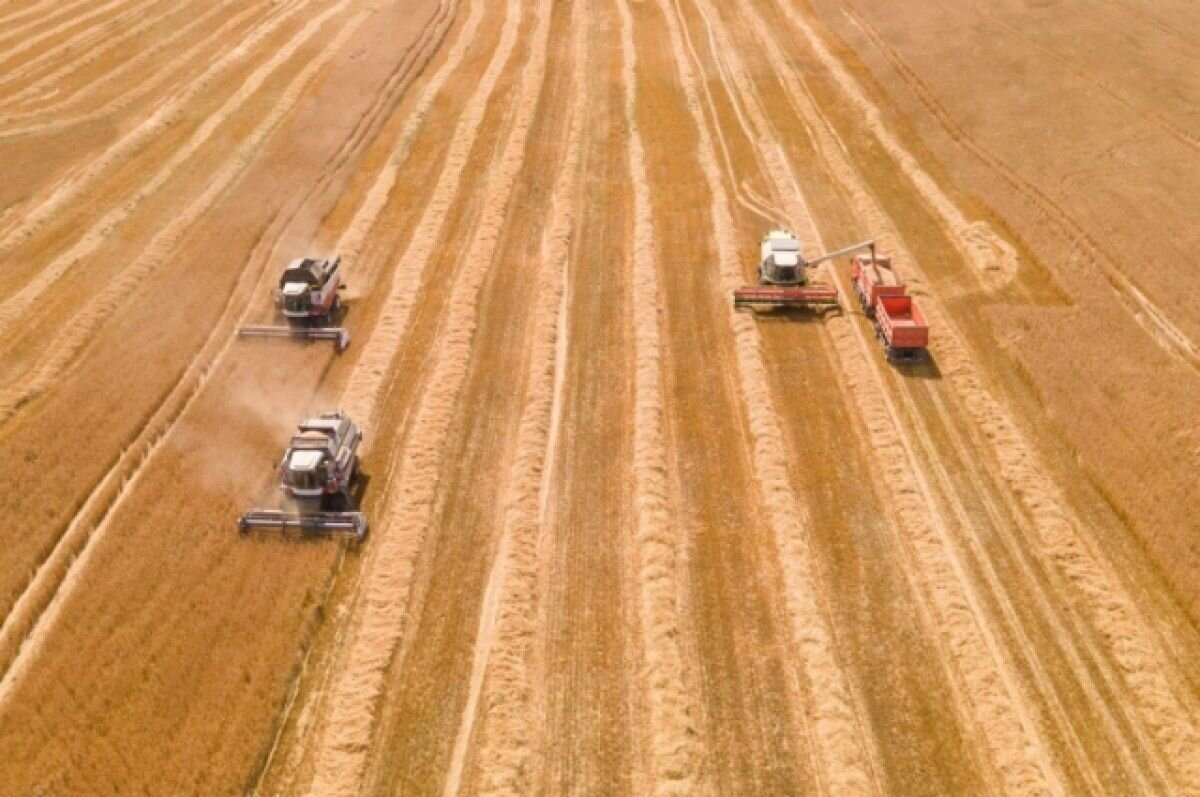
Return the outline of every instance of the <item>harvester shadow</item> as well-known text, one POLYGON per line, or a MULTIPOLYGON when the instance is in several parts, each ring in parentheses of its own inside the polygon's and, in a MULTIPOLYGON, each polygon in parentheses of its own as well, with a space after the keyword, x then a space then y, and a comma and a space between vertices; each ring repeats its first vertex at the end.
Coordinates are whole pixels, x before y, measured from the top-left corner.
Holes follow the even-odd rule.
POLYGON ((350 488, 350 506, 346 509, 358 511, 362 511, 364 498, 367 489, 371 480, 371 476, 359 470, 350 488))
POLYGON ((787 323, 816 324, 823 323, 829 315, 840 315, 842 311, 838 308, 817 310, 805 307, 795 307, 778 306, 763 308, 751 308, 757 322, 768 324, 787 323))
POLYGON ((292 324, 301 328, 317 328, 335 326, 344 326, 344 322, 348 314, 349 308, 344 301, 335 310, 331 310, 327 316, 316 317, 297 319, 292 320, 292 324))
POLYGON ((927 352, 923 359, 913 362, 906 362, 902 361, 893 363, 893 368, 902 376, 906 378, 933 380, 943 380, 943 375, 932 353, 927 352))

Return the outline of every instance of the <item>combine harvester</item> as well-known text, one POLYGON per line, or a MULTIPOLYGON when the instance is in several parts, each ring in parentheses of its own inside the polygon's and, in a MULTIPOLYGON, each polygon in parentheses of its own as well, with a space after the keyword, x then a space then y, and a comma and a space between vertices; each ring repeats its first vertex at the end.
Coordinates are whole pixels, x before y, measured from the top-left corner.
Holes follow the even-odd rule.
POLYGON ((238 531, 243 534, 255 529, 289 530, 293 529, 311 533, 333 533, 349 535, 360 541, 367 533, 367 521, 364 513, 354 510, 350 487, 358 475, 357 449, 361 439, 360 428, 339 410, 322 414, 304 421, 298 426, 299 434, 293 437, 280 465, 281 490, 296 503, 296 512, 273 509, 251 509, 238 519, 238 531))
POLYGON ((284 269, 274 294, 276 309, 286 319, 287 326, 270 326, 260 325, 241 327, 237 334, 242 337, 288 338, 306 340, 329 340, 334 342, 336 351, 341 352, 350 344, 350 333, 343 327, 331 326, 332 318, 342 307, 339 290, 345 287, 340 281, 340 257, 331 259, 299 258, 293 261, 284 269))
POLYGON ((859 255, 852 260, 852 281, 865 315, 873 321, 877 337, 883 346, 889 362, 916 362, 926 358, 929 335, 929 326, 923 314, 892 265, 890 258, 877 256, 873 248, 869 256, 859 255))
POLYGON ((761 257, 759 269, 759 285, 739 287, 734 294, 734 305, 739 308, 756 305, 765 305, 777 307, 835 307, 839 304, 837 290, 831 286, 810 283, 807 271, 825 261, 868 247, 874 252, 874 241, 868 241, 843 248, 809 261, 803 260, 798 239, 789 230, 776 229, 768 232, 761 241, 761 257))

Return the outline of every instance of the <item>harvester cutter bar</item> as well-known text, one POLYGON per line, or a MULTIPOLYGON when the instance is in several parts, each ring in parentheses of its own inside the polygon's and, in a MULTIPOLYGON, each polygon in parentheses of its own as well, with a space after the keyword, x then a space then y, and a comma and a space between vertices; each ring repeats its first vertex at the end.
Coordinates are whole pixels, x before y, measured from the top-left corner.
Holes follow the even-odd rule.
POLYGON ((342 327, 269 326, 245 326, 238 329, 238 336, 243 337, 274 338, 285 338, 305 340, 329 340, 334 342, 337 351, 342 351, 349 345, 350 337, 348 330, 342 327))
POLYGON ((239 532, 246 533, 255 529, 278 530, 297 530, 310 533, 330 532, 347 534, 361 540, 367 533, 367 520, 365 513, 354 511, 336 512, 295 513, 266 509, 257 509, 246 512, 238 521, 239 532))
POLYGON ((838 306, 838 294, 835 288, 815 287, 770 286, 747 286, 736 290, 734 294, 734 306, 761 305, 808 306, 838 306))

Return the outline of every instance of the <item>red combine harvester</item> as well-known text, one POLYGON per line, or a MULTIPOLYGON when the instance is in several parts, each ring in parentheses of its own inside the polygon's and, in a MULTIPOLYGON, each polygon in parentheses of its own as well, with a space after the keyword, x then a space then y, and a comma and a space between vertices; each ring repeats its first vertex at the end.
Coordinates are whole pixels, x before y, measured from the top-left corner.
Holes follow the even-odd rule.
POLYGON ((929 335, 929 327, 924 315, 911 296, 907 294, 906 287, 893 267, 889 257, 876 256, 872 248, 871 256, 856 256, 852 262, 852 279, 855 292, 867 317, 873 319, 877 337, 882 342, 889 362, 912 362, 926 358, 929 335))
POLYGON ((810 261, 804 261, 797 237, 787 230, 776 229, 768 232, 761 241, 761 257, 759 269, 759 284, 736 289, 734 293, 734 305, 738 308, 755 305, 765 305, 779 307, 817 307, 838 306, 838 293, 833 286, 810 284, 806 271, 819 263, 862 248, 873 247, 873 242, 864 242, 832 252, 810 261))

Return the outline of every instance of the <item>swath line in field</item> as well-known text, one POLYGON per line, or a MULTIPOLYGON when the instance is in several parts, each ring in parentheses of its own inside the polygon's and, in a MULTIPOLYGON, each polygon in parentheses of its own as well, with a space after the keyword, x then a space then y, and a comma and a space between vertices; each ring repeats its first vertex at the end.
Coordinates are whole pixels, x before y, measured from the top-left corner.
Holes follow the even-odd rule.
POLYGON ((661 292, 655 253, 658 249, 644 143, 637 119, 638 66, 633 34, 633 19, 627 0, 616 0, 620 17, 624 114, 627 126, 626 147, 633 193, 632 312, 634 355, 633 496, 636 524, 634 535, 636 605, 639 618, 639 687, 646 692, 649 770, 655 795, 702 793, 709 789, 703 778, 704 749, 698 724, 700 712, 694 675, 686 665, 681 642, 687 632, 679 604, 682 533, 673 503, 674 495, 668 476, 660 319, 661 292))
MULTIPOLYGON (((937 351, 946 375, 992 449, 1003 477, 1031 522, 1043 547, 1038 556, 1082 598, 1094 624, 1111 646, 1109 650, 1128 689, 1132 693, 1145 730, 1155 740, 1178 781, 1176 785, 1184 792, 1200 790, 1200 738, 1193 701, 1178 693, 1172 683, 1171 666, 1161 640, 1141 616, 1141 611, 1109 561, 1082 529, 1082 525, 1024 435, 984 383, 964 342, 932 297, 926 315, 938 328, 947 330, 937 351)), ((917 285, 926 281, 918 262, 910 256, 904 273, 917 285)), ((836 146, 826 150, 836 155, 836 146)))
MULTIPOLYGON (((39 14, 44 8, 58 6, 57 10, 65 16, 79 7, 87 5, 94 0, 76 0, 64 3, 59 0, 43 0, 24 9, 0 18, 0 26, 3 26, 3 31, 0 35, 0 47, 9 40, 18 39, 31 29, 36 27, 40 24, 46 24, 53 19, 52 14, 44 16, 16 25, 8 24, 23 17, 39 14)), ((0 48, 0 54, 0 58, 8 57, 6 53, 0 48)))
MULTIPOLYGON (((373 270, 369 273, 355 266, 379 217, 392 194, 402 165, 408 160, 414 142, 424 123, 436 98, 448 79, 460 65, 467 51, 475 44, 483 9, 480 0, 473 0, 461 34, 449 50, 445 61, 424 86, 395 143, 387 161, 374 180, 362 204, 337 243, 337 251, 343 254, 356 281, 373 277, 373 270)), ((353 298, 359 294, 352 285, 346 297, 353 298)))
POLYGON ((193 33, 215 17, 224 14, 227 6, 235 4, 240 0, 224 0, 195 20, 140 51, 136 56, 91 82, 56 98, 55 102, 14 113, 6 113, 0 126, 0 139, 50 133, 113 115, 142 98, 175 75, 180 65, 185 65, 215 41, 228 44, 231 51, 244 36, 252 35, 256 27, 284 12, 287 6, 249 6, 225 20, 217 28, 198 38, 193 33), (87 101, 92 93, 107 85, 124 80, 124 90, 115 97, 75 116, 50 119, 55 114, 87 101), (173 51, 172 68, 137 71, 164 50, 173 51), (261 17, 255 27, 239 34, 233 34, 242 23, 255 16, 261 17), (171 50, 180 40, 191 43, 184 49, 171 50), (25 120, 50 118, 45 121, 29 123, 25 120))
MULTIPOLYGON (((503 152, 487 176, 487 203, 469 251, 473 253, 473 264, 454 284, 447 311, 455 317, 438 345, 438 371, 431 376, 394 480, 401 508, 391 507, 384 521, 375 525, 374 544, 354 601, 358 612, 348 638, 344 661, 339 662, 325 702, 327 715, 310 744, 315 764, 311 794, 354 792, 361 779, 375 723, 375 709, 395 646, 406 625, 403 619, 415 552, 424 533, 421 518, 429 508, 427 500, 437 480, 412 476, 438 466, 442 433, 429 440, 444 424, 466 366, 464 349, 469 347, 478 288, 488 269, 496 243, 496 234, 524 154, 523 142, 541 81, 535 69, 523 72, 514 123, 503 152)), ((405 279, 414 250, 423 252, 422 265, 433 255, 446 210, 458 192, 458 183, 479 130, 479 122, 513 53, 523 12, 515 2, 507 2, 501 39, 457 127, 441 177, 414 236, 372 336, 372 346, 360 359, 343 394, 342 406, 353 408, 354 417, 375 420, 374 408, 404 334, 412 300, 409 291, 422 266, 405 279)))
MULTIPOLYGON (((28 85, 10 96, 3 98, 3 106, 8 107, 19 107, 23 99, 37 97, 51 91, 57 92, 59 83, 65 78, 87 67, 118 49, 129 49, 127 42, 155 26, 174 21, 169 10, 165 13, 159 11, 149 12, 139 9, 134 9, 121 16, 134 16, 141 21, 133 25, 121 25, 119 35, 111 35, 105 30, 98 31, 95 37, 103 41, 99 46, 91 46, 91 42, 72 42, 73 49, 83 49, 83 53, 77 53, 62 66, 37 78, 28 85)), ((223 2, 203 13, 200 19, 205 19, 224 9, 228 2, 223 2)), ((172 25, 176 30, 176 35, 189 26, 190 22, 185 26, 172 25)), ((11 121, 15 115, 11 113, 4 113, 5 121, 11 121)), ((16 76, 10 73, 4 80, 11 80, 16 76)), ((168 3, 172 7, 179 9, 178 4, 168 3)), ((114 20, 111 24, 115 25, 118 21, 114 20)))
MULTIPOLYGON (((501 494, 505 509, 480 612, 469 688, 442 794, 449 797, 459 792, 469 742, 477 722, 484 728, 483 742, 475 757, 481 775, 483 795, 522 795, 531 792, 531 749, 541 724, 536 715, 538 683, 530 657, 538 631, 541 569, 544 565, 542 540, 548 532, 543 521, 550 440, 555 429, 556 387, 561 377, 560 340, 565 333, 564 300, 578 205, 580 150, 588 88, 587 84, 589 13, 582 2, 571 5, 573 65, 567 143, 551 193, 550 207, 541 243, 530 355, 513 462, 501 494)), ((550 4, 543 1, 540 15, 549 33, 550 4)))
MULTIPOLYGON (((458 6, 457 0, 442 0, 419 38, 391 77, 377 104, 381 107, 387 104, 385 97, 395 96, 406 90, 438 50, 453 24, 458 6)), ((252 795, 260 794, 268 776, 275 764, 275 759, 297 705, 303 705, 300 722, 311 706, 302 700, 302 689, 313 663, 314 644, 306 644, 298 663, 283 706, 275 719, 271 742, 254 778, 254 786, 247 791, 252 795)), ((332 569, 319 602, 323 606, 327 606, 343 572, 345 549, 342 549, 332 569)), ((370 288, 374 281, 374 272, 355 272, 355 279, 370 288)), ((365 214, 371 215, 372 221, 378 210, 371 212, 366 210, 369 201, 360 204, 354 220, 358 221, 365 214)), ((464 26, 456 42, 456 47, 462 44, 470 26, 464 26)), ((293 769, 294 753, 283 767, 293 769)), ((422 88, 426 90, 436 81, 432 80, 422 88)), ((390 467, 384 467, 383 474, 391 473, 390 467)), ((476 10, 480 3, 476 0, 471 9, 476 10)), ((339 244, 334 251, 346 252, 339 244)), ((476 29, 471 27, 469 32, 472 37, 476 29)))
MULTIPOLYGON (((826 320, 853 399, 851 403, 860 410, 874 449, 887 454, 879 458, 887 478, 880 480, 890 492, 906 534, 900 535, 901 550, 916 557, 905 576, 919 575, 938 587, 926 592, 950 642, 948 649, 954 652, 971 705, 981 714, 976 727, 990 750, 995 764, 993 776, 1003 778, 1003 789, 1013 793, 1061 793, 1060 780, 1043 751, 1045 744, 1030 745, 1038 736, 1034 719, 993 631, 986 624, 986 616, 964 566, 950 543, 950 531, 934 500, 934 494, 906 438, 895 430, 902 428, 897 412, 876 371, 866 364, 872 361, 859 329, 837 315, 826 320)), ((801 221, 814 255, 824 247, 792 170, 774 144, 765 154, 773 166, 768 172, 793 221, 801 221)), ((736 284, 736 274, 727 286, 730 291, 736 284)), ((761 122, 764 130, 770 129, 764 118, 761 122)))
MULTIPOLYGON (((819 155, 823 158, 829 171, 850 197, 860 217, 867 221, 873 235, 882 250, 889 252, 904 274, 909 275, 911 258, 906 252, 894 225, 867 191, 865 179, 854 170, 847 158, 845 146, 827 124, 820 124, 824 117, 819 110, 817 101, 808 92, 801 75, 784 57, 781 47, 756 10, 748 9, 745 16, 769 58, 782 66, 778 73, 787 100, 797 118, 814 120, 809 132, 819 155)), ((1085 760, 1072 727, 1063 717, 1062 705, 1055 703, 1061 728, 1085 778, 1100 792, 1099 777, 1090 761, 1085 760)), ((1053 697, 1053 691, 1046 685, 1044 669, 1036 657, 1031 657, 1026 647, 1026 661, 1045 691, 1053 697)), ((1007 596, 1001 592, 986 557, 976 557, 992 577, 992 593, 1001 604, 1008 604, 1007 596)), ((959 513, 960 525, 964 524, 961 505, 949 485, 949 477, 942 471, 940 479, 948 487, 944 491, 959 513)), ((928 296, 927 291, 920 291, 920 281, 912 281, 922 296, 928 296)), ((907 403, 911 417, 917 417, 915 409, 907 403)), ((990 496, 983 492, 979 498, 990 503, 990 496)), ((1113 722, 1105 715, 1106 727, 1111 728, 1113 722)), ((1102 712, 1108 708, 1105 703, 1097 702, 1102 712)), ((937 322, 934 327, 941 330, 944 324, 937 322)), ((1090 687, 1090 681, 1084 681, 1084 689, 1090 687)), ((847 296, 846 287, 842 285, 843 294, 847 296)), ((1050 623, 1058 619, 1051 615, 1050 623)))
POLYGON ((51 387, 76 356, 92 339, 97 329, 170 257, 185 234, 252 163, 254 153, 292 111, 301 94, 362 23, 365 17, 361 14, 342 29, 326 48, 302 70, 273 105, 270 112, 230 155, 226 162, 210 179, 202 192, 151 241, 141 255, 115 277, 64 326, 32 367, 16 379, 14 384, 0 389, 0 426, 22 406, 51 387))
POLYGON ((302 30, 245 80, 234 95, 202 123, 185 144, 175 150, 171 157, 148 182, 142 185, 136 192, 92 225, 74 245, 49 263, 17 293, 0 304, 0 336, 9 329, 51 287, 68 271, 94 252, 108 239, 114 228, 130 217, 141 202, 161 189, 182 165, 198 152, 222 124, 251 98, 275 72, 321 31, 327 21, 345 9, 351 0, 339 0, 305 25, 302 30))
MULTIPOLYGON (((178 220, 178 228, 169 227, 149 250, 150 256, 132 266, 107 290, 99 295, 79 317, 58 345, 63 351, 50 350, 52 355, 33 378, 29 389, 19 388, 17 397, 0 391, 0 424, 9 417, 22 403, 53 382, 59 367, 90 339, 95 328, 109 314, 132 287, 165 259, 186 230, 246 167, 249 155, 291 110, 304 88, 333 58, 368 17, 369 13, 361 12, 345 26, 292 85, 271 114, 235 155, 223 172, 178 220)), ((87 524, 112 488, 95 490, 53 549, 0 627, 0 655, 21 648, 24 641, 36 631, 49 611, 47 604, 55 599, 72 566, 71 562, 94 534, 87 524)), ((135 482, 140 469, 125 478, 111 507, 105 513, 106 517, 135 482)), ((174 424, 173 418, 147 450, 141 461, 146 462, 174 424)), ((19 668, 15 662, 11 669, 15 672, 19 668)))
MULTIPOLYGON (((250 55, 259 44, 305 7, 300 4, 294 4, 242 38, 236 47, 201 73, 182 91, 162 103, 148 118, 77 172, 58 184, 15 224, 4 230, 0 240, 0 256, 9 254, 15 247, 27 239, 64 207, 73 202, 104 175, 155 139, 166 129, 184 117, 189 102, 209 87, 213 79, 229 70, 250 55)), ((5 304, 0 306, 0 329, 5 326, 4 313, 5 304)), ((280 62, 278 51, 269 61, 280 62)), ((211 128, 214 124, 211 117, 204 125, 211 128)))
MULTIPOLYGON (((111 517, 133 486, 138 475, 202 389, 208 377, 233 346, 233 329, 255 310, 248 297, 260 294, 276 274, 263 269, 284 231, 304 204, 329 186, 350 161, 353 152, 361 149, 372 126, 363 118, 312 185, 272 218, 250 257, 250 265, 242 271, 234 290, 230 293, 220 318, 179 380, 171 388, 169 394, 137 432, 116 463, 96 485, 47 560, 43 562, 30 589, 37 589, 48 605, 36 618, 30 618, 32 630, 23 638, 12 630, 13 613, 5 621, 0 655, 7 657, 16 654, 16 659, 6 670, 0 684, 0 706, 6 701, 16 685, 18 664, 23 670, 37 653, 32 638, 49 635, 55 616, 87 564, 93 543, 106 534, 111 517), (21 646, 17 651, 5 646, 9 643, 21 646)), ((387 103, 379 97, 367 116, 379 116, 387 103)), ((401 91, 403 82, 392 81, 390 90, 401 91)), ((32 605, 38 598, 22 595, 20 600, 32 605)), ((410 75, 420 66, 414 60, 407 68, 410 75)), ((432 21, 423 35, 428 35, 432 21)))
MULTIPOLYGON (((787 587, 786 600, 793 644, 797 647, 802 672, 810 685, 811 710, 817 718, 809 727, 818 764, 818 777, 825 792, 838 795, 871 793, 879 790, 869 733, 860 720, 847 677, 839 663, 830 622, 815 588, 819 580, 812 561, 807 514, 791 485, 778 417, 771 394, 759 336, 753 320, 734 311, 730 302, 723 302, 733 337, 737 368, 751 440, 751 458, 769 523, 776 540, 787 587)), ((678 20, 668 0, 658 0, 667 22, 677 69, 700 140, 700 163, 712 198, 711 221, 717 240, 720 283, 730 294, 741 281, 731 211, 709 130, 705 123, 697 81, 691 66, 678 55, 689 51, 678 20)))
MULTIPOLYGON (((48 39, 50 39, 74 26, 90 21, 122 5, 136 5, 138 0, 112 0, 83 15, 71 18, 47 30, 26 38, 22 38, 20 44, 6 51, 0 51, 0 63, 6 62, 33 49, 48 39)), ((21 63, 28 64, 39 62, 44 56, 39 56, 25 60, 21 63)), ((52 47, 46 54, 56 53, 59 47, 52 47)), ((91 28, 84 30, 83 35, 91 35, 91 28)), ((1 86, 8 78, 0 77, 1 86)), ((21 72, 22 67, 12 71, 21 72)), ((158 0, 147 0, 150 4, 158 0)), ((143 5, 148 3, 143 0, 143 5)))
MULTIPOLYGON (((508 15, 499 48, 489 64, 477 89, 461 115, 446 155, 444 167, 415 232, 393 271, 393 286, 382 308, 372 339, 372 346, 362 355, 343 394, 342 406, 369 429, 376 421, 383 383, 389 378, 391 366, 405 338, 410 313, 417 300, 417 292, 413 290, 438 247, 445 243, 441 236, 448 210, 458 195, 462 178, 492 92, 512 49, 516 35, 515 24, 508 15)), ((385 202, 384 187, 390 190, 390 183, 378 183, 372 193, 371 206, 385 202)), ((367 218, 373 223, 374 216, 364 218, 364 224, 354 228, 353 237, 365 236, 368 231, 367 218)), ((394 184, 395 174, 389 172, 386 178, 394 184)), ((506 16, 512 8, 506 4, 506 16)))
POLYGON ((36 56, 23 59, 20 65, 0 75, 0 88, 19 81, 45 68, 53 69, 56 63, 66 62, 69 67, 80 61, 88 62, 104 52, 106 48, 93 46, 97 40, 111 40, 118 44, 125 36, 112 36, 107 28, 114 27, 121 28, 129 19, 140 18, 144 20, 142 26, 130 26, 128 30, 142 29, 162 13, 153 8, 164 0, 142 0, 141 3, 128 3, 128 7, 111 18, 76 33, 36 56), (79 57, 79 51, 85 51, 87 55, 79 57))

